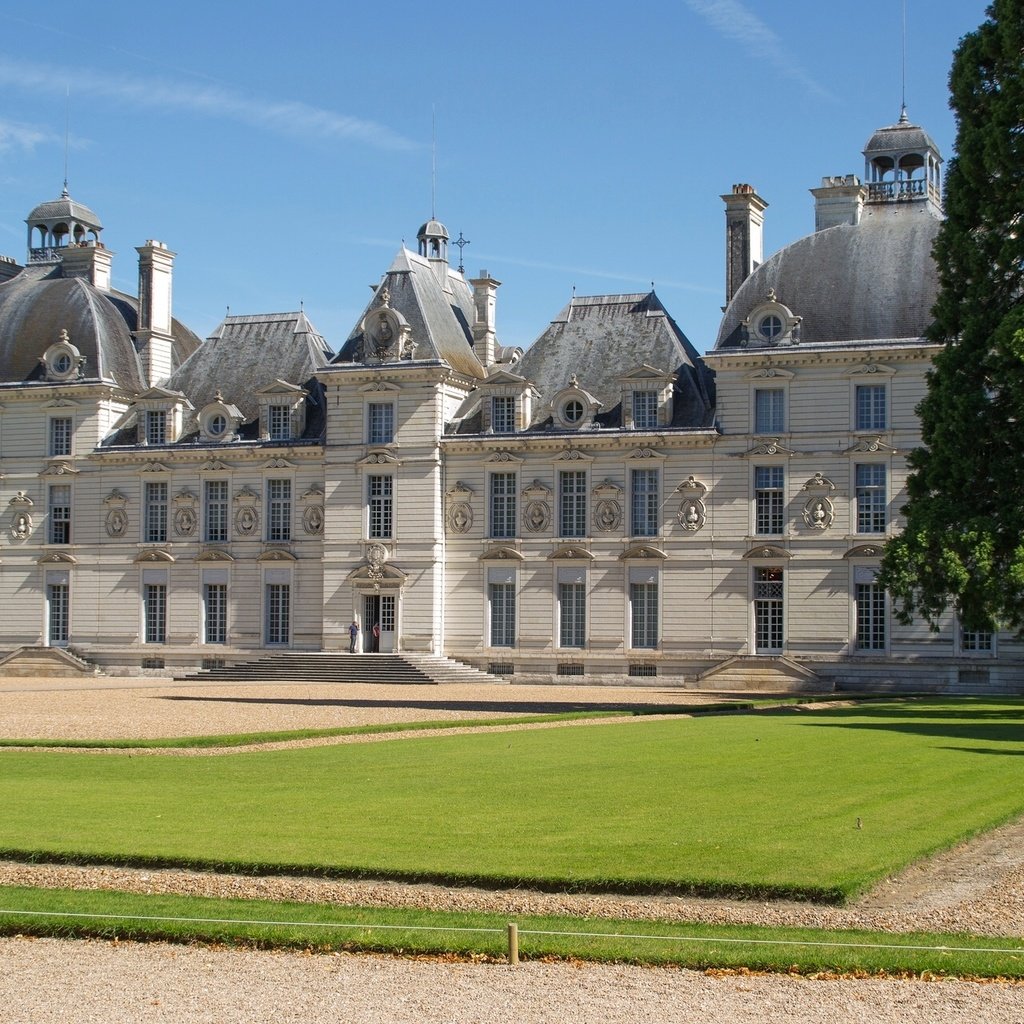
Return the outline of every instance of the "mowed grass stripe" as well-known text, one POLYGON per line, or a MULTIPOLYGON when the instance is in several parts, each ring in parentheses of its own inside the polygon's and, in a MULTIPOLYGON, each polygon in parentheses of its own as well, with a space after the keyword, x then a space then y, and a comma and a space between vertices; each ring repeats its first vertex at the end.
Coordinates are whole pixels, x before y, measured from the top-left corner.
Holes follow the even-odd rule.
POLYGON ((579 729, 425 738, 410 743, 327 747, 195 759, 8 752, 0 759, 0 846, 8 851, 108 860, 312 869, 325 872, 575 887, 806 895, 834 899, 848 896, 912 860, 1024 812, 1024 705, 1019 701, 933 700, 775 715, 716 717, 597 726, 579 729))
POLYGON ((309 949, 351 949, 479 955, 502 959, 506 952, 506 922, 516 920, 523 959, 550 957, 704 967, 746 967, 778 971, 894 972, 939 972, 957 976, 1024 977, 1024 940, 945 934, 880 932, 618 920, 580 920, 561 916, 509 915, 327 905, 267 901, 0 887, 0 933, 226 943, 309 949))

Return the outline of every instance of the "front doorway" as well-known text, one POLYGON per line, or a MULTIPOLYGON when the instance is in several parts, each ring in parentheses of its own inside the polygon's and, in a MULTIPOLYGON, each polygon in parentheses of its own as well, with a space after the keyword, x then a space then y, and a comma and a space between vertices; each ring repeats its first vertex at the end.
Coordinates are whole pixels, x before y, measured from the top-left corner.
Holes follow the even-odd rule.
POLYGON ((396 599, 394 594, 364 595, 362 639, 362 651, 369 652, 392 653, 396 647, 396 599), (379 625, 379 637, 375 636, 374 625, 379 625))
POLYGON ((755 569, 754 598, 755 654, 778 655, 783 650, 784 636, 784 604, 783 571, 782 567, 759 567, 755 569))

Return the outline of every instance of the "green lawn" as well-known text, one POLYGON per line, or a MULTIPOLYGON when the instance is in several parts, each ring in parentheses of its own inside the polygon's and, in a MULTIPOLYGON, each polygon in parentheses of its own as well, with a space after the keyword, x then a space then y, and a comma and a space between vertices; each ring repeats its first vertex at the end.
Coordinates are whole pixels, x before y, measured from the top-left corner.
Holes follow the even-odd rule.
POLYGON ((767 713, 436 738, 209 757, 138 756, 4 751, 0 753, 0 847, 14 855, 320 869, 328 872, 569 886, 801 894, 830 900, 846 897, 909 861, 1024 812, 1024 701, 930 699, 812 712, 767 713))

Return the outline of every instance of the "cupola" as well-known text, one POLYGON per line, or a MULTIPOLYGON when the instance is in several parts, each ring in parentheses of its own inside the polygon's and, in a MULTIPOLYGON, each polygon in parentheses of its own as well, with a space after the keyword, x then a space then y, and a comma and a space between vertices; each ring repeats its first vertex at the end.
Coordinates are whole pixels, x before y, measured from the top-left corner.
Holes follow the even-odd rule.
POLYGON ((927 203, 940 213, 942 208, 941 177, 942 158, 935 143, 926 131, 919 126, 910 123, 905 106, 897 123, 877 130, 868 141, 863 152, 865 159, 865 180, 868 203, 920 202, 927 203))
POLYGON ((432 218, 421 226, 417 234, 419 255, 431 260, 438 260, 447 264, 448 260, 447 249, 449 235, 444 225, 437 220, 432 218))
POLYGON ((59 199, 38 204, 25 219, 28 226, 28 263, 60 263, 61 257, 59 250, 71 246, 91 246, 102 247, 100 236, 102 225, 98 217, 91 209, 71 199, 66 182, 59 199))

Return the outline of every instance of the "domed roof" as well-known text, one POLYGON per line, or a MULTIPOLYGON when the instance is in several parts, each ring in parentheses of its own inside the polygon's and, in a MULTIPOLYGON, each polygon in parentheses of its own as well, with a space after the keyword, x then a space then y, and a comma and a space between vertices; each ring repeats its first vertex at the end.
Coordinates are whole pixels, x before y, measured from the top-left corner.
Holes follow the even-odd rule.
POLYGON ((904 108, 897 124, 877 129, 869 139, 863 151, 864 156, 869 160, 872 156, 885 153, 932 150, 938 153, 938 148, 928 133, 921 127, 910 123, 904 108))
POLYGON ((938 286, 937 272, 930 252, 942 221, 925 207, 867 206, 859 224, 846 223, 816 232, 782 249, 755 270, 739 287, 725 311, 715 348, 719 350, 741 346, 744 339, 743 322, 765 301, 772 289, 778 302, 801 318, 799 344, 839 344, 863 341, 921 338, 931 322, 938 286))
MULTIPOLYGON (((111 380, 132 393, 139 393, 147 387, 132 336, 137 322, 137 300, 121 293, 102 291, 82 278, 62 278, 60 265, 29 266, 12 279, 0 284, 0 382, 18 382, 39 379, 41 356, 64 332, 85 359, 82 369, 84 378, 111 380)), ((179 365, 200 343, 199 338, 178 322, 173 320, 174 362, 179 365)))
POLYGON ((431 219, 422 225, 417 233, 417 238, 421 239, 429 237, 441 237, 445 239, 449 239, 449 235, 444 225, 435 219, 431 219))
POLYGON ((72 220, 101 230, 102 225, 96 213, 86 206, 73 200, 65 189, 60 197, 54 200, 39 204, 32 210, 26 219, 27 223, 32 224, 64 220, 72 220))

